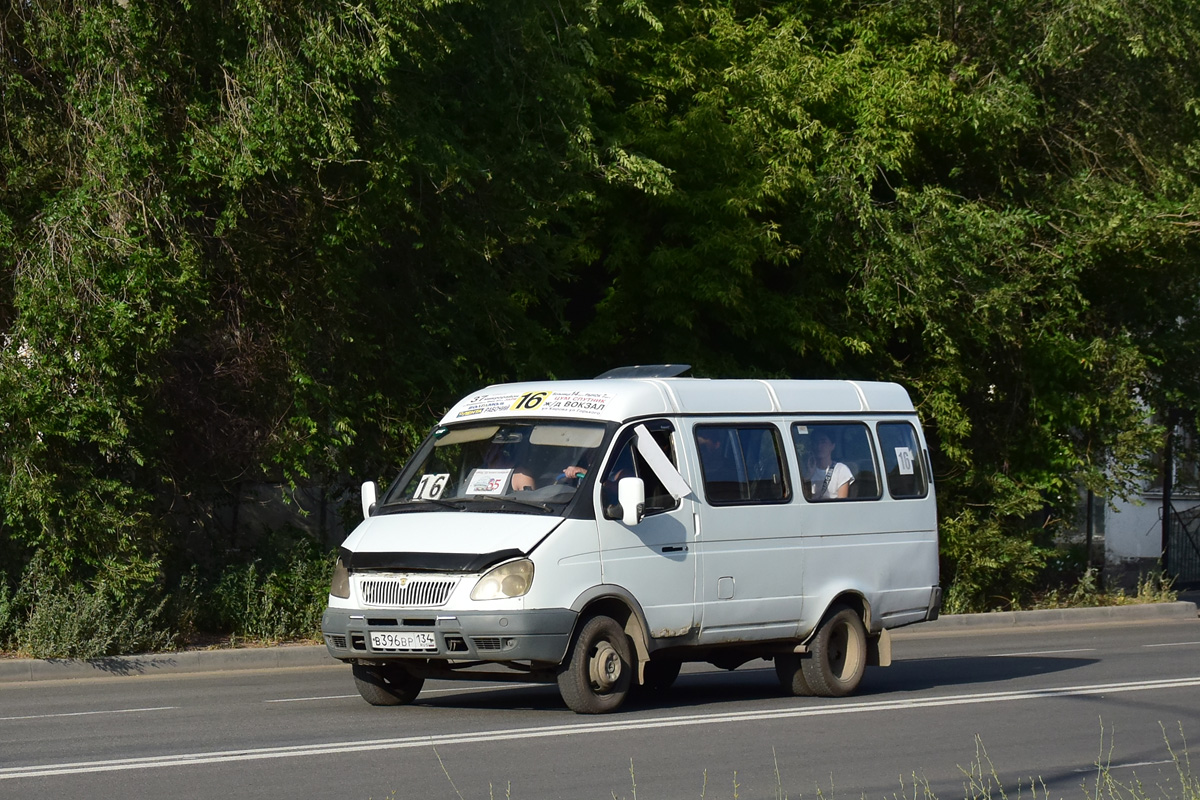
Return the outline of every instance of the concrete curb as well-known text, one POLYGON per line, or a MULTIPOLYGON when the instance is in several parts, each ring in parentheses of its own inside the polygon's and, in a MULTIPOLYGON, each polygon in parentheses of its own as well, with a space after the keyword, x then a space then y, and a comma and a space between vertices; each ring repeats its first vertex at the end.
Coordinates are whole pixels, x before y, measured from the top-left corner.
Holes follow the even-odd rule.
MULTIPOLYGON (((236 670, 331 666, 341 663, 329 655, 324 645, 281 645, 271 647, 207 650, 128 656, 117 656, 91 660, 53 659, 0 659, 0 684, 52 680, 185 674, 236 670)), ((901 636, 929 634, 951 635, 969 630, 1018 628, 1092 624, 1134 624, 1147 620, 1198 619, 1197 603, 1179 601, 1168 603, 1073 609, 1057 609, 944 616, 933 622, 904 628, 896 633, 901 636)))
POLYGON ((1148 620, 1197 619, 1200 614, 1195 603, 1187 601, 1176 602, 1083 608, 1052 609, 943 616, 934 621, 902 629, 904 633, 950 633, 967 629, 998 629, 1096 624, 1130 624, 1148 620))
POLYGON ((282 645, 263 647, 189 651, 128 656, 117 656, 88 660, 60 659, 0 659, 0 683, 89 678, 121 677, 212 672, 230 670, 273 669, 296 667, 332 666, 341 663, 329 656, 325 645, 282 645))

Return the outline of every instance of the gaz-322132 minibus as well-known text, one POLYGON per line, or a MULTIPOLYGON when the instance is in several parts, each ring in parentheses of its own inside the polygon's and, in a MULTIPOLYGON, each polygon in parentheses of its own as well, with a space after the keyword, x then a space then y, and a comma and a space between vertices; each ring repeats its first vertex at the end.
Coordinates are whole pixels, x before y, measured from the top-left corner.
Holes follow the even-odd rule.
POLYGON ((591 380, 492 385, 461 400, 445 414, 387 490, 363 484, 363 520, 341 546, 321 627, 330 655, 350 664, 359 693, 372 705, 412 703, 427 678, 555 683, 568 707, 581 714, 613 711, 637 685, 661 691, 673 684, 684 662, 707 662, 730 670, 757 658, 772 662, 785 693, 839 697, 856 691, 867 666, 890 664, 889 629, 936 618, 940 604, 936 505, 927 446, 911 400, 902 386, 877 382, 792 380, 706 380, 678 376, 685 366, 623 367, 591 380))

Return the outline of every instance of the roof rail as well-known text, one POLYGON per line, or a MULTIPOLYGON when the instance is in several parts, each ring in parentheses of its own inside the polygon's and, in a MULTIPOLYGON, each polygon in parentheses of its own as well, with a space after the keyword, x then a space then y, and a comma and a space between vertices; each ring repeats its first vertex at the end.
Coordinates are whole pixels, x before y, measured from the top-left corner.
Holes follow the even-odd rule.
POLYGON ((618 367, 596 376, 596 379, 644 378, 670 378, 679 376, 691 369, 691 365, 685 364, 664 364, 662 365, 643 365, 618 367))

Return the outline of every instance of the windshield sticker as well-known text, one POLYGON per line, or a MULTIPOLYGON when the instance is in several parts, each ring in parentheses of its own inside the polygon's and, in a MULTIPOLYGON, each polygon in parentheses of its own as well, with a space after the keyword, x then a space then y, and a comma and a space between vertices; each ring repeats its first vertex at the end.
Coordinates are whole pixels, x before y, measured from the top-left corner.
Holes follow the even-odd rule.
POLYGON ((607 393, 577 391, 567 393, 561 392, 545 394, 549 395, 542 404, 542 411, 567 412, 581 414, 599 415, 605 412, 612 395, 607 393))
POLYGON ((438 500, 442 496, 450 477, 449 473, 442 473, 440 474, 426 474, 422 476, 413 495, 414 499, 438 500))
POLYGON ((517 395, 512 393, 500 395, 476 395, 466 400, 466 407, 456 414, 456 418, 461 418, 484 414, 489 414, 508 411, 513 403, 517 399, 517 395))
POLYGON ((465 495, 502 495, 513 470, 509 469, 477 469, 471 476, 465 491, 465 495))
POLYGON ((475 395, 466 400, 463 407, 455 415, 456 419, 486 414, 525 412, 541 414, 580 416, 604 416, 613 397, 610 393, 582 391, 565 392, 545 390, 520 393, 490 394, 475 395))
POLYGON ((537 392, 528 392, 521 395, 515 400, 509 408, 509 410, 523 410, 527 411, 539 408, 545 400, 553 394, 551 391, 541 391, 537 392))
POLYGON ((914 474, 914 463, 912 451, 908 448, 904 447, 896 447, 895 451, 900 475, 910 475, 914 474))

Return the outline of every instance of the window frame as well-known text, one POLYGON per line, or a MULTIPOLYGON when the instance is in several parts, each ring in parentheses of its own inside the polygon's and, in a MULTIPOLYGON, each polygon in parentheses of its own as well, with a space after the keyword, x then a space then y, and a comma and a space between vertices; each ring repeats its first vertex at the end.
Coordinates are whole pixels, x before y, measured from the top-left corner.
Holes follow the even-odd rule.
MULTIPOLYGON (((793 420, 788 427, 792 438, 792 448, 795 455, 801 478, 801 495, 806 503, 815 505, 829 503, 872 502, 881 500, 884 496, 880 467, 881 461, 879 447, 870 424, 863 419, 827 420, 793 420), (818 499, 812 496, 812 488, 803 464, 804 457, 799 448, 799 435, 810 435, 813 429, 824 428, 860 428, 869 451, 869 462, 873 472, 874 494, 865 496, 853 495, 842 498, 828 498, 818 499), (803 434, 796 433, 799 427, 810 429, 803 434)), ((858 459, 839 459, 836 452, 833 459, 842 463, 852 462, 861 465, 858 459)), ((853 480, 851 485, 859 483, 863 470, 859 469, 857 473, 852 474, 853 480)), ((838 444, 844 443, 844 434, 841 439, 838 444)))
POLYGON ((930 494, 931 478, 928 468, 927 452, 923 446, 916 426, 909 420, 879 420, 875 426, 875 433, 879 441, 880 452, 884 468, 883 474, 887 484, 888 494, 892 499, 899 501, 926 499, 930 494), (880 429, 885 426, 906 427, 911 435, 911 440, 915 446, 916 450, 913 454, 914 474, 920 482, 921 489, 920 493, 906 494, 898 494, 894 491, 888 463, 887 449, 884 445, 884 435, 880 429))
MULTIPOLYGON (((643 469, 654 477, 665 492, 666 488, 653 470, 638 451, 636 444, 636 428, 644 424, 652 435, 665 431, 670 439, 671 446, 663 451, 678 471, 679 467, 679 454, 675 435, 679 430, 670 420, 658 418, 638 421, 631 424, 617 434, 598 479, 601 495, 601 507, 604 503, 604 485, 610 471, 621 456, 621 452, 628 446, 631 450, 635 474, 645 482, 647 477, 641 473, 643 469)), ((650 506, 649 502, 651 495, 647 492, 647 503, 644 507, 644 518, 678 510, 682 504, 682 498, 673 498, 673 504, 669 506, 650 506)), ((603 517, 603 507, 598 515, 603 517)), ((671 497, 670 493, 666 491, 666 496, 671 497)))
MULTIPOLYGON (((695 446, 699 472, 698 476, 703 488, 705 502, 713 507, 775 505, 789 504, 793 497, 788 460, 778 425, 770 422, 749 422, 729 421, 697 424, 692 426, 692 438, 695 446), (714 429, 731 430, 738 433, 738 443, 741 448, 741 431, 768 431, 773 445, 781 486, 781 497, 766 499, 751 496, 745 498, 725 499, 715 499, 711 493, 703 453, 703 449, 699 441, 701 431, 714 429)), ((737 482, 746 489, 746 494, 750 495, 753 483, 746 474, 745 479, 737 482)), ((744 473, 747 465, 742 453, 741 466, 744 473)))

